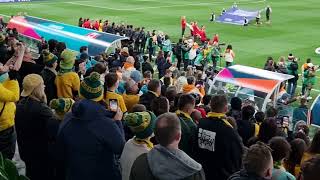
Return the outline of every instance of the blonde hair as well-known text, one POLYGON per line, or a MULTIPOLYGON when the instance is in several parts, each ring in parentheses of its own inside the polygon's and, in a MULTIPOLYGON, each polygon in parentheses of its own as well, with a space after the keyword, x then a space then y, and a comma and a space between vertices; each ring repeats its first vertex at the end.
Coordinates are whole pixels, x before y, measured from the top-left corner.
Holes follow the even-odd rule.
POLYGON ((44 88, 41 86, 44 86, 44 83, 43 82, 33 90, 29 97, 40 102, 46 103, 47 105, 47 99, 46 95, 44 91, 44 88))

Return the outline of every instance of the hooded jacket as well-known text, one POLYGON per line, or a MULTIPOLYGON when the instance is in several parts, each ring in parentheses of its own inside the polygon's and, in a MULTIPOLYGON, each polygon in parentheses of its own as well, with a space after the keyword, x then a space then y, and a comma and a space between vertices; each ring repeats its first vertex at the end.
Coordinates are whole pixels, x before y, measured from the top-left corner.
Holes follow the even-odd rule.
POLYGON ((230 176, 228 180, 265 180, 267 179, 258 176, 254 174, 247 173, 245 170, 240 170, 242 171, 237 172, 231 176, 230 176))
POLYGON ((149 153, 143 154, 137 158, 132 167, 130 176, 130 180, 139 180, 143 179, 154 180, 205 180, 205 176, 201 164, 198 163, 181 150, 177 149, 176 150, 168 149, 160 145, 156 145, 149 153))
POLYGON ((64 177, 69 180, 107 179, 117 180, 121 180, 121 174, 117 164, 116 155, 121 155, 125 142, 123 128, 120 121, 115 121, 111 119, 112 115, 109 111, 107 111, 103 105, 93 101, 84 99, 74 104, 72 109, 72 113, 67 114, 60 127, 58 134, 58 152, 60 163, 65 172, 64 177))

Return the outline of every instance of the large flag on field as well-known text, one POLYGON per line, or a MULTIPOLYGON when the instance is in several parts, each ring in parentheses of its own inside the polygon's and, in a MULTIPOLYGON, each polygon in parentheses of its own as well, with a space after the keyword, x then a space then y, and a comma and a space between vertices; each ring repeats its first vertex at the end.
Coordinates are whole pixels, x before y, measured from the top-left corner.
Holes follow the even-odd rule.
POLYGON ((216 20, 217 22, 233 24, 238 25, 244 25, 244 18, 246 17, 249 22, 252 20, 254 20, 259 12, 259 10, 254 11, 250 11, 242 10, 238 8, 232 7, 234 8, 229 9, 216 20))

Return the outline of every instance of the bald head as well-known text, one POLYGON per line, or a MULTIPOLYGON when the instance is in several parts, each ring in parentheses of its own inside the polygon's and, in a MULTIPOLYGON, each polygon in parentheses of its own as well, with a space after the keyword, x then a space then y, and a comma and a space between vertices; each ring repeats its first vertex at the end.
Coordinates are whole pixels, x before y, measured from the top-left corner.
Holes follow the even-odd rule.
POLYGON ((157 118, 155 130, 154 129, 155 136, 160 145, 165 146, 165 147, 169 145, 175 141, 176 140, 180 138, 181 130, 180 121, 176 114, 172 113, 166 113, 161 115, 157 118))

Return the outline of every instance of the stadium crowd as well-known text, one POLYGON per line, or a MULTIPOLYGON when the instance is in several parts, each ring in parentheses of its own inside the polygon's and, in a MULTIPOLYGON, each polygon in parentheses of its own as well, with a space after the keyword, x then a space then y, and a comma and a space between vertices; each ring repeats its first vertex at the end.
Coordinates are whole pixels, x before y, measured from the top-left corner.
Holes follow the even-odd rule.
MULTIPOLYGON (((204 180, 262 180, 266 179, 285 180, 315 180, 319 179, 320 159, 320 130, 316 133, 312 140, 309 136, 309 129, 305 121, 296 121, 291 132, 285 124, 278 124, 278 110, 270 106, 265 112, 259 111, 249 102, 233 97, 229 103, 224 91, 212 96, 208 91, 209 83, 218 71, 217 64, 224 58, 227 66, 231 65, 235 56, 231 45, 228 45, 225 52, 221 53, 218 34, 210 41, 202 41, 196 33, 189 39, 180 39, 177 44, 172 45, 168 35, 153 33, 145 39, 149 56, 144 56, 145 49, 140 44, 139 38, 133 38, 131 43, 109 55, 102 54, 92 58, 88 56, 88 47, 81 47, 79 55, 67 49, 66 44, 52 39, 39 43, 41 55, 36 59, 26 44, 20 41, 16 31, 6 29, 0 36, 0 151, 7 159, 13 159, 16 149, 16 141, 20 156, 26 165, 26 175, 32 180, 56 179, 81 180, 95 179, 130 180, 152 179, 175 180, 181 179, 204 180), (155 58, 156 49, 160 49, 155 58)), ((296 59, 291 55, 286 59, 281 57, 278 64, 269 57, 264 69, 295 75, 295 79, 289 82, 287 93, 282 94, 289 99, 280 99, 286 104, 293 99, 288 94, 294 95, 298 76, 297 71, 296 59)), ((310 80, 314 67, 308 59, 304 72, 306 81, 310 80)), ((310 90, 313 82, 306 82, 303 90, 310 90)), ((306 106, 307 98, 300 98, 302 108, 306 106)), ((184 34, 184 18, 182 18, 182 33, 184 34)), ((142 27, 134 32, 144 32, 142 27)))

